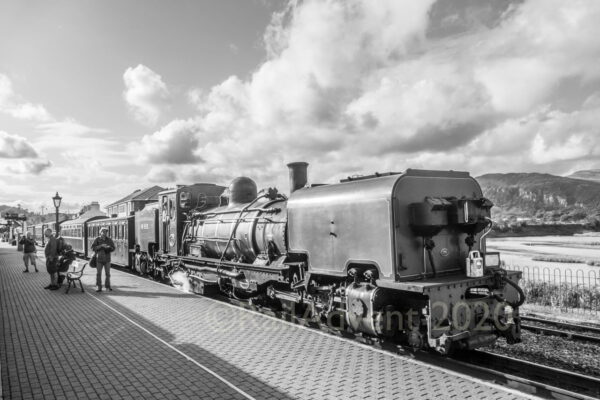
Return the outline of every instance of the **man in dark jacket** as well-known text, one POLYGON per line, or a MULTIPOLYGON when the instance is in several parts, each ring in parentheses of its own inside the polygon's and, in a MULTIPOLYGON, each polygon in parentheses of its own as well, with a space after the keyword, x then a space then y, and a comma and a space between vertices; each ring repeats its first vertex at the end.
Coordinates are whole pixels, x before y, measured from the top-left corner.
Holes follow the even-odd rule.
POLYGON ((45 289, 55 290, 59 289, 57 282, 57 271, 58 257, 57 240, 52 234, 52 229, 48 228, 45 232, 45 236, 47 240, 45 251, 46 263, 47 271, 50 275, 51 281, 50 285, 46 286, 45 289))
POLYGON ((96 252, 97 258, 97 274, 96 278, 97 292, 102 292, 102 269, 105 268, 105 286, 108 291, 112 291, 110 280, 111 252, 115 250, 115 245, 111 238, 107 236, 108 229, 104 227, 100 229, 100 236, 95 239, 92 245, 92 250, 96 252))
POLYGON ((24 253, 23 258, 25 266, 25 273, 29 272, 29 261, 35 269, 35 272, 38 272, 36 261, 36 250, 35 241, 32 237, 32 232, 27 232, 25 237, 21 238, 22 239, 18 242, 24 246, 23 249, 24 253))

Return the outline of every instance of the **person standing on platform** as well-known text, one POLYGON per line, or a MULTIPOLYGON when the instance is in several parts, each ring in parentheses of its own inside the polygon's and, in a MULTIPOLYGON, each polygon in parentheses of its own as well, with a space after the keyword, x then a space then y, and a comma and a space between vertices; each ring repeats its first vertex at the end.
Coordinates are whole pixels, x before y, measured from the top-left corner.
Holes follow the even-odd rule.
POLYGON ((29 272, 29 261, 35 269, 35 272, 38 272, 36 261, 36 249, 35 242, 32 237, 32 232, 27 232, 25 237, 21 238, 19 243, 23 245, 23 249, 24 253, 23 258, 25 266, 25 270, 22 272, 26 273, 29 272))
POLYGON ((43 289, 55 290, 59 289, 57 282, 58 255, 57 240, 52 233, 52 229, 46 229, 44 234, 47 240, 45 249, 46 265, 47 271, 50 275, 51 281, 50 285, 47 286, 43 289))
POLYGON ((105 273, 105 287, 107 291, 112 291, 110 280, 111 252, 115 250, 115 245, 111 238, 107 236, 108 230, 106 227, 100 228, 100 236, 95 239, 92 245, 92 250, 96 252, 97 258, 97 268, 96 283, 97 287, 96 292, 102 292, 102 270, 104 267, 105 273))

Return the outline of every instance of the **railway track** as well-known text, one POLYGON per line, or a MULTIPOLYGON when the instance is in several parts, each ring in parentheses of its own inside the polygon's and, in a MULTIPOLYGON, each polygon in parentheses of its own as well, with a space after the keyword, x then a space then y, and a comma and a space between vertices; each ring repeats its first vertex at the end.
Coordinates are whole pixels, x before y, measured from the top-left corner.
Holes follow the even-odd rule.
POLYGON ((545 398, 578 399, 587 399, 600 398, 600 379, 564 370, 546 366, 535 363, 517 359, 480 350, 457 354, 453 357, 454 361, 465 363, 487 372, 492 371, 496 372, 503 382, 511 387, 518 388, 525 392, 537 395, 545 398))
POLYGON ((582 341, 587 341, 600 344, 600 328, 583 325, 547 320, 535 317, 521 316, 522 322, 531 322, 529 323, 522 323, 521 328, 535 333, 561 337, 571 340, 582 341), (546 325, 545 327, 538 324, 546 325))
MULTIPOLYGON (((391 342, 336 329, 319 321, 306 319, 299 316, 251 304, 244 300, 230 298, 223 295, 209 296, 214 300, 226 303, 280 320, 321 331, 344 339, 353 341, 395 354, 404 355, 434 366, 441 367, 501 385, 543 398, 554 399, 560 399, 587 400, 600 398, 600 379, 591 377, 560 369, 544 366, 530 362, 478 350, 458 354, 452 357, 444 357, 424 351, 415 351, 411 348, 391 342)), ((118 267, 122 271, 140 276, 129 268, 118 267)))

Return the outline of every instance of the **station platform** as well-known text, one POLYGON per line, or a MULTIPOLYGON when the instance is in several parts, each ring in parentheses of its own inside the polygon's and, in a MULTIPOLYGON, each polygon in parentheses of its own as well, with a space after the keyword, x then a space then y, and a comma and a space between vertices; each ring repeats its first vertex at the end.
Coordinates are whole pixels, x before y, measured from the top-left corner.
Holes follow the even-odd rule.
POLYGON ((77 288, 65 294, 65 286, 53 292, 42 288, 50 283, 43 258, 38 259, 38 272, 23 273, 22 253, 6 243, 0 243, 0 352, 1 398, 6 399, 451 399, 518 399, 531 397, 492 383, 422 363, 405 356, 394 354, 197 295, 185 293, 148 279, 113 269, 111 275, 113 292, 94 292, 95 270, 86 267, 83 281, 85 292, 77 288))

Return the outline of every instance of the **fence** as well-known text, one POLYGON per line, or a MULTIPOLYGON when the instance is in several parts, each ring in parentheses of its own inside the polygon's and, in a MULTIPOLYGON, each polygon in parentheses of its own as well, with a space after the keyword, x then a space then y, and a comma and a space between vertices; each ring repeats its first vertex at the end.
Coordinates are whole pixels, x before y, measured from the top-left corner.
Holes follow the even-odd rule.
POLYGON ((526 295, 526 304, 533 304, 550 307, 566 312, 590 313, 598 314, 600 310, 600 273, 592 270, 586 272, 580 269, 564 269, 547 267, 506 265, 504 269, 523 272, 523 276, 520 284, 526 295))

